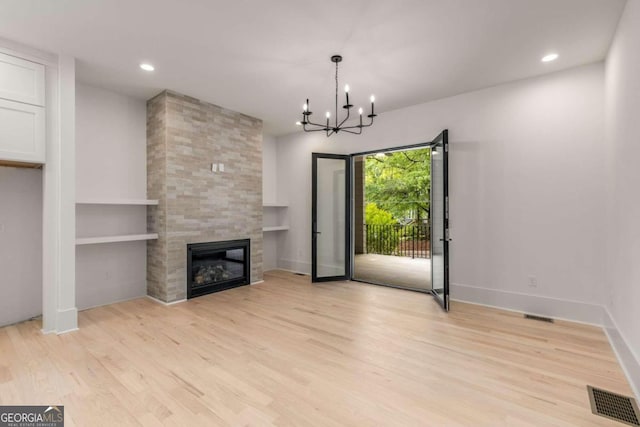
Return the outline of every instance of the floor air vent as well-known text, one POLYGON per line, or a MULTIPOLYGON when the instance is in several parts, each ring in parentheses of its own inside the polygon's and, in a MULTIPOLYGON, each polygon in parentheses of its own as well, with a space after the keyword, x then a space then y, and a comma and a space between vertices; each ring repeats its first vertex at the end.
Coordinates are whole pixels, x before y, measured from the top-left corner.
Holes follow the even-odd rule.
POLYGON ((640 413, 634 399, 629 397, 617 394, 590 386, 587 386, 591 407, 593 414, 608 418, 614 420, 633 426, 640 426, 640 413))
POLYGON ((527 319, 541 321, 549 323, 553 323, 555 321, 551 318, 529 314, 525 314, 524 317, 527 319))

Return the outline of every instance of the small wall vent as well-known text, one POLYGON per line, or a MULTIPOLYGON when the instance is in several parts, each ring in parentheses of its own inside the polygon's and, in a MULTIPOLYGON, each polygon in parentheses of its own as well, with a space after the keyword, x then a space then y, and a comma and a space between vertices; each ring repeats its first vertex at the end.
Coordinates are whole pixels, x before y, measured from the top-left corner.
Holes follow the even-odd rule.
POLYGON ((546 317, 535 315, 530 314, 526 314, 525 313, 524 318, 534 320, 550 323, 554 323, 554 319, 546 317))

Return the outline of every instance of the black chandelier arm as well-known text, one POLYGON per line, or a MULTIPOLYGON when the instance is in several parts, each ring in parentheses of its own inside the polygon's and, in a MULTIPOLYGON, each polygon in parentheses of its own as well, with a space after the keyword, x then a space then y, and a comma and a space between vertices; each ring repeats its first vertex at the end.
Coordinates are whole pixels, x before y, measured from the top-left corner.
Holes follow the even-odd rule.
MULTIPOLYGON (((338 126, 338 123, 336 127, 341 128, 342 128, 342 125, 349 119, 350 115, 350 108, 347 108, 347 115, 338 126)), ((337 110, 336 112, 336 117, 337 115, 337 110)))
POLYGON ((312 124, 313 126, 317 126, 317 128, 312 128, 308 129, 307 126, 307 124, 303 125, 303 130, 306 132, 327 131, 326 130, 330 129, 325 126, 321 126, 316 124, 312 124))
POLYGON ((347 128, 343 128, 339 130, 344 132, 352 134, 359 135, 362 133, 362 129, 360 126, 356 126, 356 128, 359 128, 359 131, 357 132, 349 130, 347 129, 351 129, 351 127, 347 128))
POLYGON ((304 125, 310 125, 324 128, 327 128, 327 126, 326 124, 322 124, 314 123, 309 120, 301 123, 304 125))

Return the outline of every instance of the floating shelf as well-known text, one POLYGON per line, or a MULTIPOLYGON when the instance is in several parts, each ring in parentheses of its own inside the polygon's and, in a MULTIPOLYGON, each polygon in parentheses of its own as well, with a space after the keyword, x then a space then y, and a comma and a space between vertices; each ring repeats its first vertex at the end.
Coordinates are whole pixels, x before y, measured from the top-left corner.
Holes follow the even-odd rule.
POLYGON ((271 226, 267 227, 263 227, 263 232, 280 231, 289 230, 289 226, 271 226))
POLYGON ((280 208, 284 208, 288 207, 288 205, 283 203, 263 203, 263 207, 271 207, 280 208))
POLYGON ((81 238, 76 238, 76 245, 85 245, 105 243, 126 242, 133 241, 154 240, 158 238, 158 233, 150 233, 148 234, 122 235, 116 236, 89 237, 81 238))
POLYGON ((158 205, 158 200, 148 199, 84 199, 82 200, 78 200, 75 204, 94 205, 158 205))

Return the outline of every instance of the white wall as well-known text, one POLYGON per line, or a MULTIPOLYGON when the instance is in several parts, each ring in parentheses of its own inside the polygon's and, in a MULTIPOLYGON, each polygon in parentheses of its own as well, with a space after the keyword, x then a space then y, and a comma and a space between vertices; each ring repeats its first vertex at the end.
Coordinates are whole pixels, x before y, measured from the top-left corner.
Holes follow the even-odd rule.
POLYGON ((350 153, 429 141, 446 128, 450 130, 451 261, 452 297, 553 316, 600 323, 602 314, 603 282, 604 211, 601 199, 604 190, 602 144, 604 136, 604 67, 599 63, 537 78, 525 80, 381 114, 374 125, 359 136, 342 135, 328 139, 322 135, 297 133, 279 138, 277 150, 279 196, 289 200, 291 229, 278 247, 278 267, 310 272, 310 224, 311 152, 350 153), (537 276, 538 288, 528 287, 528 276, 537 276))
POLYGON ((77 120, 76 129, 77 133, 76 138, 77 174, 76 191, 78 200, 90 198, 146 198, 146 102, 118 94, 109 91, 78 83, 76 97, 77 120))
MULTIPOLYGON (((78 84, 76 98, 77 114, 76 121, 77 141, 76 154, 77 168, 76 191, 78 200, 95 199, 146 199, 146 102, 83 84, 78 84)), ((84 245, 76 247, 77 308, 82 309, 146 295, 146 241, 91 245, 84 245)), ((78 205, 76 232, 79 237, 102 235, 136 234, 146 232, 146 206, 100 205, 78 205)))
POLYGON ((608 294, 608 309, 614 323, 609 332, 620 357, 635 387, 636 396, 640 395, 640 204, 640 1, 628 1, 606 62, 606 115, 607 129, 605 149, 609 159, 609 207, 607 221, 607 240, 608 270, 603 282, 608 294))
MULTIPOLYGON (((274 203, 279 202, 277 191, 277 165, 276 138, 268 135, 263 135, 263 203, 274 203)), ((268 232, 263 234, 263 271, 269 271, 277 268, 277 252, 278 240, 282 232, 268 232)), ((268 208, 263 211, 263 223, 266 224, 277 222, 278 209, 268 208)))
POLYGON ((276 138, 268 135, 263 135, 263 179, 262 183, 263 187, 263 201, 266 203, 273 203, 278 202, 277 191, 277 165, 276 138))
POLYGON ((41 314, 42 310, 42 199, 43 195, 41 170, 0 167, 0 319, 0 326, 22 321, 41 314))

